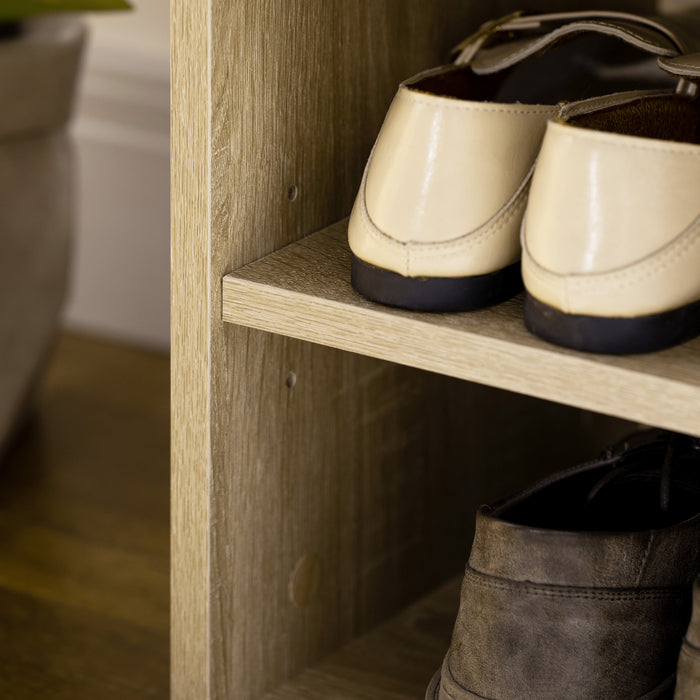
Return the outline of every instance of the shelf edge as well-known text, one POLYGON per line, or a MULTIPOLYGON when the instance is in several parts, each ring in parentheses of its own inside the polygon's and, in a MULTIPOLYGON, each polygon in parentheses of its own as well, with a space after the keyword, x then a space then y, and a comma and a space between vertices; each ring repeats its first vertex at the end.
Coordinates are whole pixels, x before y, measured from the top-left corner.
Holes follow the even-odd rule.
POLYGON ((324 345, 551 401, 690 434, 700 435, 700 420, 694 420, 692 412, 678 407, 700 406, 700 387, 634 370, 598 363, 593 359, 561 353, 558 349, 549 350, 412 320, 408 324, 400 317, 375 310, 337 302, 227 275, 223 281, 223 321, 324 345), (435 352, 423 352, 425 333, 433 334, 435 352), (543 381, 543 364, 550 364, 547 381, 543 381))

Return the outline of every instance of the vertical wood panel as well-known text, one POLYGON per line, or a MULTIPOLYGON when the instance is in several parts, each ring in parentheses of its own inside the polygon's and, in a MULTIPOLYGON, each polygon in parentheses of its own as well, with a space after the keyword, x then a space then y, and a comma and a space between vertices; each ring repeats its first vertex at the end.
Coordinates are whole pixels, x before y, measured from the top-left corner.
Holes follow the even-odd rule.
POLYGON ((171 338, 172 468, 171 491, 171 662, 172 698, 185 700, 209 697, 209 580, 210 386, 211 375, 209 352, 212 311, 210 305, 210 224, 209 141, 208 0, 180 0, 172 2, 171 19, 171 99, 172 229, 171 338))

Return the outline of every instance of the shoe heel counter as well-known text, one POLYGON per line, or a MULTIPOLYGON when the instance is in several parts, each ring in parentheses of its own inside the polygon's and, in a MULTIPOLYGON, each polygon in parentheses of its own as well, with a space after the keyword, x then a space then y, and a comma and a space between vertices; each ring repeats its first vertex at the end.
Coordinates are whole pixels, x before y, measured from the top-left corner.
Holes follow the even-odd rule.
POLYGON ((428 94, 403 86, 393 102, 368 162, 349 224, 350 249, 362 260, 378 267, 411 276, 452 276, 485 274, 513 263, 519 256, 519 230, 530 173, 544 133, 547 118, 556 110, 552 107, 472 102, 428 94))
POLYGON ((698 202, 700 198, 700 146, 615 134, 563 123, 549 123, 534 175, 523 230, 523 277, 529 292, 542 302, 568 313, 598 316, 630 317, 661 312, 691 303, 700 297, 700 285, 693 271, 700 262, 700 225, 698 202))
POLYGON ((690 225, 699 214, 700 188, 700 146, 624 135, 552 121, 546 132, 531 188, 526 238, 530 254, 543 267, 559 274, 591 274, 608 272, 637 262, 663 248, 690 225))
POLYGON ((401 242, 432 243, 455 239, 481 227, 510 199, 528 173, 537 155, 547 120, 555 109, 550 107, 474 102, 428 94, 403 86, 394 99, 373 151, 365 179, 365 198, 367 210, 374 225, 387 235, 401 242))

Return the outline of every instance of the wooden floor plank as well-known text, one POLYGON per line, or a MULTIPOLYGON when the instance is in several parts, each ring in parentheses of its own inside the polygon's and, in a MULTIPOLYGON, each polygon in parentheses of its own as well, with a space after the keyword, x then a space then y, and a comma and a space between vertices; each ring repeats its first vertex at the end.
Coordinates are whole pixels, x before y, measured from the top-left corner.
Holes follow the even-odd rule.
POLYGON ((168 698, 169 576, 169 369, 167 356, 66 334, 60 338, 39 391, 33 413, 0 464, 0 697, 18 700, 41 698, 115 698, 168 698))
POLYGON ((166 631, 155 631, 123 622, 105 614, 96 614, 81 607, 73 607, 0 588, 0 697, 15 700, 49 698, 53 700, 124 700, 128 698, 167 698, 168 652, 168 635, 166 631))

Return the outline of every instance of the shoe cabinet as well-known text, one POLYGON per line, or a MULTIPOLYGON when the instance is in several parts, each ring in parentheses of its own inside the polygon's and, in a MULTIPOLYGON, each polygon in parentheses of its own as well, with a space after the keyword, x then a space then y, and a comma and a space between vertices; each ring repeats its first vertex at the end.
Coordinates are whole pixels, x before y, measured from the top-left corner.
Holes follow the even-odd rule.
MULTIPOLYGON (((487 17, 513 9, 514 3, 399 0, 172 0, 172 697, 186 699, 339 699, 405 700, 418 698, 447 646, 458 594, 455 582, 467 554, 474 507, 592 453, 636 421, 700 435, 700 341, 648 356, 602 358, 552 347, 528 335, 521 322, 521 299, 475 314, 424 315, 383 308, 360 299, 350 288, 345 225, 367 155, 400 79, 443 60, 449 48, 487 17)), ((542 9, 564 9, 565 3, 548 2, 542 9)))

